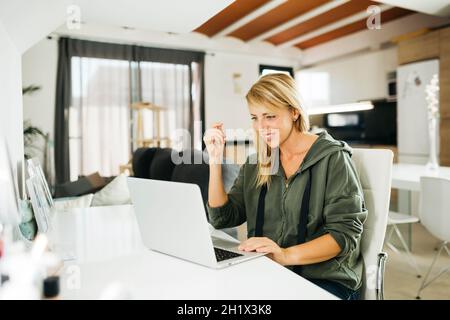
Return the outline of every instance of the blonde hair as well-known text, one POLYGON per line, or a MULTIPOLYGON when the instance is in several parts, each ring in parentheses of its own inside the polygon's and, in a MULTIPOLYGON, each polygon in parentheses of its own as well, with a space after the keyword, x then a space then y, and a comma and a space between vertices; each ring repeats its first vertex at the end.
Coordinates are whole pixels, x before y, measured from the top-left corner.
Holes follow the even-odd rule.
MULTIPOLYGON (((299 113, 299 117, 294 122, 294 128, 300 132, 307 132, 309 129, 309 120, 307 115, 301 106, 299 97, 294 80, 291 76, 281 73, 274 73, 263 76, 251 87, 246 96, 248 105, 263 105, 271 109, 276 109, 287 108, 291 110, 295 110, 299 113)), ((259 134, 255 131, 256 146, 258 161, 258 172, 256 180, 257 187, 265 185, 269 186, 270 184, 271 161, 270 160, 272 155, 270 146, 261 141, 259 134)))

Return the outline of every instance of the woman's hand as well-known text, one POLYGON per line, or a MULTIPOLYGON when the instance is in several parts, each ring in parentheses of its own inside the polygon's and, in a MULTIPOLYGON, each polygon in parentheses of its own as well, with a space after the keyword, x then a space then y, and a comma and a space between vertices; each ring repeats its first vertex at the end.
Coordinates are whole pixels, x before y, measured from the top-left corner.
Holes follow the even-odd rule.
POLYGON ((254 251, 264 253, 268 253, 268 257, 282 265, 288 265, 287 258, 287 254, 286 250, 280 247, 272 240, 266 237, 252 237, 247 240, 242 242, 238 248, 239 250, 246 251, 254 251))
POLYGON ((206 146, 209 157, 209 164, 221 164, 222 162, 224 148, 225 142, 225 134, 223 128, 223 123, 215 123, 210 129, 206 130, 204 137, 204 141, 206 146))

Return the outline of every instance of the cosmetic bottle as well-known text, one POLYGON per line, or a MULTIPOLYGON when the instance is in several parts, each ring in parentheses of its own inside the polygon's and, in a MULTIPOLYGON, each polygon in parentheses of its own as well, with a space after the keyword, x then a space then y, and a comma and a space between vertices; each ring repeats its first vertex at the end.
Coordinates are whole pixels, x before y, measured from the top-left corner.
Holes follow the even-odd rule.
POLYGON ((42 291, 42 298, 46 300, 59 300, 60 286, 60 280, 59 276, 52 276, 48 277, 43 280, 42 291))

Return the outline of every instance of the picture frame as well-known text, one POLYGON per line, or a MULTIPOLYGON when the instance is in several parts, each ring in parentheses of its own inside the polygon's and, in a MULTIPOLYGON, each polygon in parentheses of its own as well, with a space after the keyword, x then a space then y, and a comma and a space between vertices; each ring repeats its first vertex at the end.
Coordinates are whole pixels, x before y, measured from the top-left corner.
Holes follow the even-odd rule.
POLYGON ((53 208, 54 207, 54 203, 53 198, 42 168, 38 159, 36 158, 32 158, 27 160, 28 169, 28 173, 30 177, 37 177, 36 183, 40 184, 45 196, 45 199, 49 208, 53 208))
POLYGON ((29 195, 33 210, 35 219, 38 227, 38 233, 45 233, 49 231, 50 225, 50 214, 51 208, 48 203, 47 197, 39 177, 35 175, 36 176, 31 177, 26 180, 26 184, 27 190, 29 195))

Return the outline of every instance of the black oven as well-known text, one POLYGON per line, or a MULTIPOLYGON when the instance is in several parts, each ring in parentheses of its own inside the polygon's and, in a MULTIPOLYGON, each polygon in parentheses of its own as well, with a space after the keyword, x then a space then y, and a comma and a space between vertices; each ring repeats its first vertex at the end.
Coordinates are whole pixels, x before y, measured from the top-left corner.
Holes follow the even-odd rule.
POLYGON ((360 112, 347 112, 343 113, 332 113, 324 115, 324 125, 328 132, 332 134, 334 138, 341 140, 352 141, 359 141, 365 139, 365 134, 364 115, 360 112))
POLYGON ((350 112, 324 114, 323 123, 326 130, 336 139, 345 141, 349 143, 362 144, 396 145, 397 126, 396 115, 396 103, 388 100, 382 100, 378 101, 373 101, 374 108, 369 110, 350 112))

